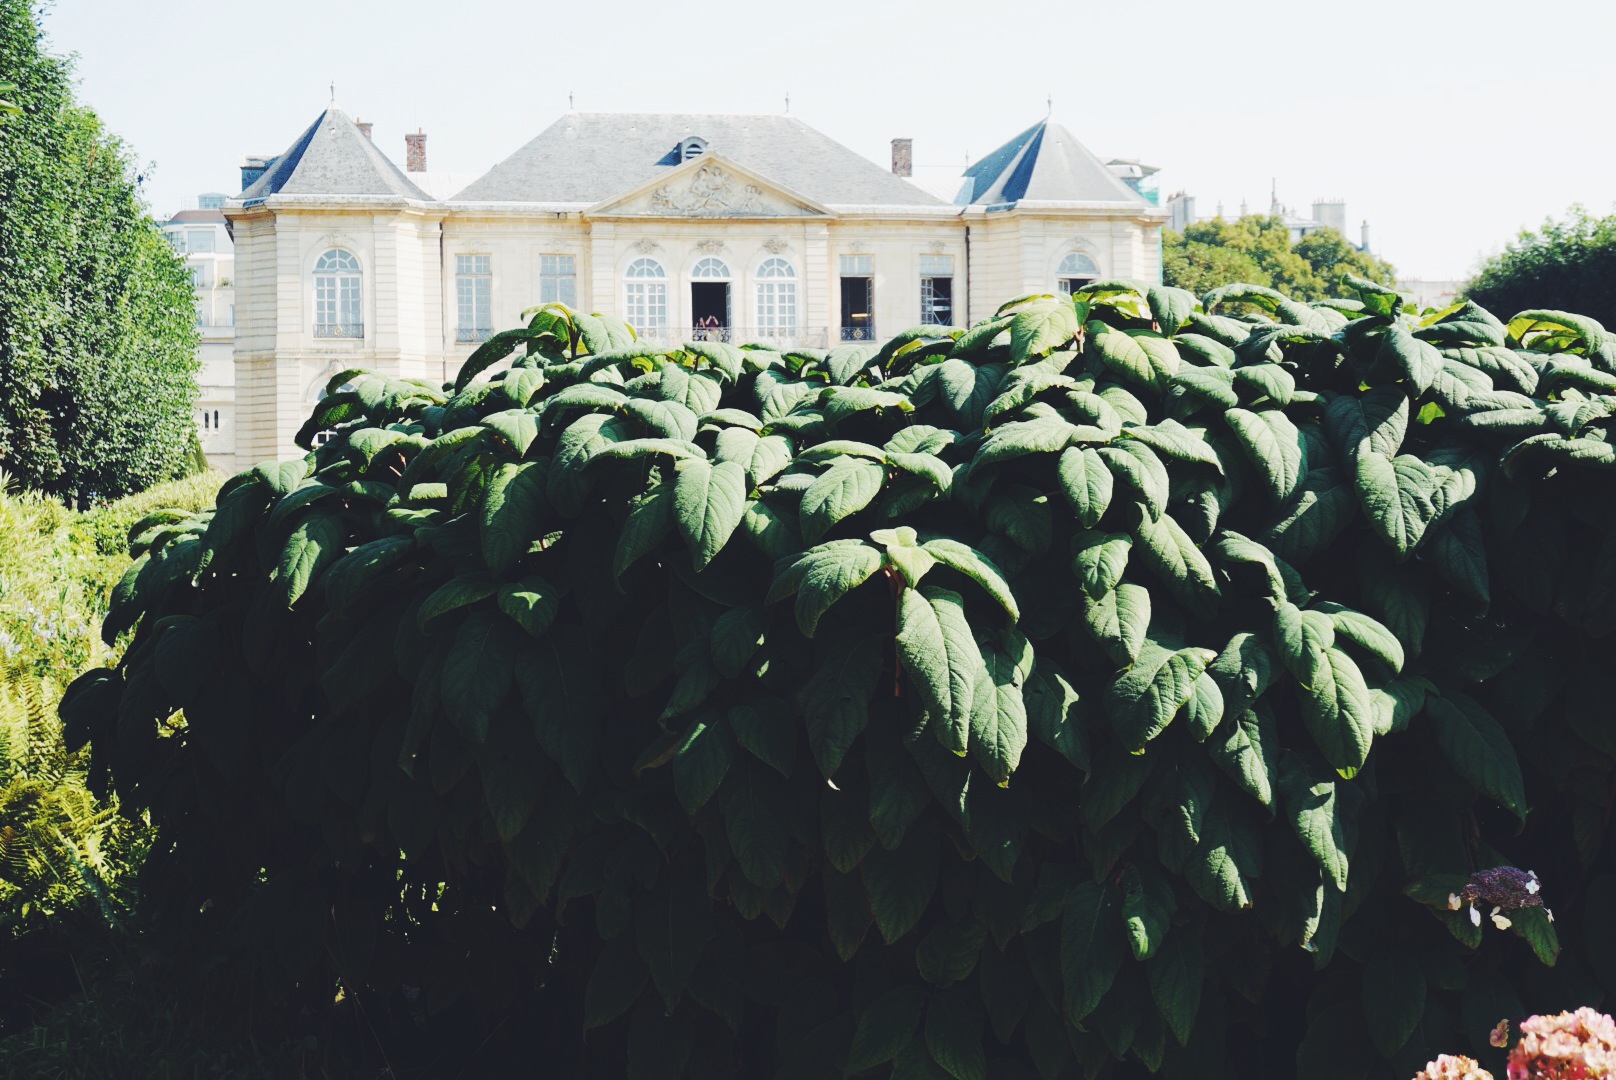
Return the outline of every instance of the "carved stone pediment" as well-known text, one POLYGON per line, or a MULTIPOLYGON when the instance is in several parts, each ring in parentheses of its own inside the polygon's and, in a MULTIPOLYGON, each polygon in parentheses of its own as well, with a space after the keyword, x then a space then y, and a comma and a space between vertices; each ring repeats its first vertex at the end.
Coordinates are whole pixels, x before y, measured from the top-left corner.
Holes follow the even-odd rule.
POLYGON ((588 211, 589 216, 686 219, 697 218, 731 219, 828 216, 828 210, 780 188, 713 153, 704 154, 627 193, 604 202, 588 211))

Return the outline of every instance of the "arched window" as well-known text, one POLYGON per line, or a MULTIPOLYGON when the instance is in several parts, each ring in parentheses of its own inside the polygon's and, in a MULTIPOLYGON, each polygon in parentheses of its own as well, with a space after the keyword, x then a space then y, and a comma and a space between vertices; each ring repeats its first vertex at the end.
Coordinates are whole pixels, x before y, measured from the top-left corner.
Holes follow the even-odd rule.
POLYGON ((680 162, 688 161, 702 154, 707 146, 707 141, 698 136, 690 136, 680 142, 678 150, 680 162))
POLYGON ((666 274, 660 263, 653 259, 641 257, 633 261, 625 272, 625 294, 624 317, 642 336, 655 337, 667 333, 668 317, 666 274))
POLYGON ((321 255, 315 265, 315 336, 319 338, 363 338, 362 293, 362 276, 359 262, 353 254, 343 249, 330 249, 321 255))
POLYGON ((1079 252, 1073 252, 1066 255, 1060 263, 1056 274, 1060 291, 1068 296, 1099 278, 1099 269, 1093 260, 1088 256, 1079 252))
POLYGON ((772 257, 762 261, 757 270, 757 330, 764 339, 794 340, 797 330, 797 288, 794 268, 782 258, 772 257))
POLYGON ((713 257, 708 257, 700 260, 694 267, 691 275, 693 279, 724 280, 731 278, 729 267, 721 260, 713 257))

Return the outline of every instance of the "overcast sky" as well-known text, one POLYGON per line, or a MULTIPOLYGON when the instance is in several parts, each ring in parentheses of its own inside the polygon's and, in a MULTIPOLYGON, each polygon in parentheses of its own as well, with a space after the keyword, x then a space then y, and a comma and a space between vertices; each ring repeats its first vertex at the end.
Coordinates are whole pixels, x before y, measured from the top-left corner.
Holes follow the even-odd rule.
POLYGON ((333 79, 339 106, 374 123, 379 145, 401 162, 404 130, 426 129, 431 169, 480 172, 507 156, 569 108, 638 111, 773 112, 784 108, 883 165, 892 136, 913 137, 917 165, 955 165, 983 154, 1043 116, 1052 95, 1055 118, 1101 157, 1136 157, 1161 167, 1162 196, 1183 188, 1197 197, 1199 213, 1267 208, 1271 179, 1283 201, 1304 210, 1316 197, 1343 197, 1351 224, 1370 220, 1373 248, 1410 277, 1461 278, 1486 254, 1577 201, 1602 214, 1616 207, 1616 146, 1610 114, 1616 97, 1616 4, 1609 0, 1368 0, 1339 4, 1254 0, 1140 3, 817 0, 813 4, 724 0, 550 4, 528 0, 393 0, 385 5, 299 0, 250 5, 198 0, 59 0, 44 20, 52 50, 77 53, 82 97, 155 168, 147 193, 159 213, 190 205, 199 191, 238 191, 240 155, 280 153, 327 105, 333 79))

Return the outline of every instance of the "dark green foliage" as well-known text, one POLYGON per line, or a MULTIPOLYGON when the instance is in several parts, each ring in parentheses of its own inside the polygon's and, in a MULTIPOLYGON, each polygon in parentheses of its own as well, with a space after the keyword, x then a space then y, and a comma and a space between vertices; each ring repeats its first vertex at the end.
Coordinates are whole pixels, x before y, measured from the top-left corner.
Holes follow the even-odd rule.
MULTIPOLYGON (((1339 284, 1344 274, 1355 274, 1386 286, 1395 283, 1395 271, 1388 262, 1354 248, 1338 231, 1327 227, 1315 230, 1293 243, 1283 217, 1256 214, 1228 220, 1218 219, 1191 223, 1183 233, 1163 230, 1163 278, 1166 284, 1200 294, 1235 282, 1269 286, 1294 299, 1311 302, 1345 295, 1339 284)), ((1535 305, 1503 306, 1504 311, 1535 305)))
POLYGON ((1613 768, 1606 671, 1616 582, 1616 456, 1609 435, 1616 344, 1591 320, 1539 311, 1502 323, 1472 304, 1417 317, 1389 289, 1356 279, 1361 299, 1310 306, 1259 286, 1228 286, 1205 296, 1105 281, 1070 298, 1024 297, 973 330, 917 329, 874 351, 636 345, 623 325, 553 305, 478 350, 454 389, 349 373, 355 410, 301 460, 263 464, 225 484, 214 513, 146 524, 107 625, 136 631, 122 665, 80 680, 62 706, 71 742, 91 742, 95 772, 158 827, 142 894, 159 942, 211 964, 220 997, 255 993, 319 1011, 340 984, 390 1041, 413 1025, 447 1041, 508 1027, 511 1061, 544 1059, 558 1075, 834 1077, 869 1072, 899 1076, 1409 1076, 1438 1048, 1479 1050, 1499 1016, 1598 999, 1616 980, 1608 911, 1613 768), (1558 923, 1521 916, 1507 932, 1447 906, 1470 872, 1503 863, 1535 868, 1558 923))
POLYGON ((192 454, 196 331, 194 305, 185 268, 150 220, 140 199, 134 155, 105 130, 93 112, 73 102, 71 67, 41 50, 40 33, 29 0, 0 0, 0 71, 17 86, 4 95, 20 109, 0 122, 0 462, 26 488, 95 500, 114 498, 184 474, 192 454))
POLYGON ((1579 206, 1573 206, 1563 220, 1547 220, 1537 232, 1523 230, 1504 250, 1486 261, 1465 288, 1465 294, 1478 303, 1497 310, 1556 309, 1580 312, 1607 325, 1616 325, 1616 214, 1599 217, 1579 206))

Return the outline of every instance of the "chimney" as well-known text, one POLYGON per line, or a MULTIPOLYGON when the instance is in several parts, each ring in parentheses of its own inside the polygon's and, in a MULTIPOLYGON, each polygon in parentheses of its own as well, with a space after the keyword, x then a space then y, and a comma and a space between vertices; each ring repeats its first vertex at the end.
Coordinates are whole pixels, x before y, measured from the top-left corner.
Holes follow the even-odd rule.
POLYGON ((245 190, 260 178, 274 162, 276 158, 257 156, 247 156, 240 167, 242 190, 245 190))
POLYGON ((359 120, 356 118, 355 123, 360 132, 368 139, 373 139, 372 135, 373 123, 359 120))
POLYGON ((894 138, 891 143, 892 149, 891 170, 894 175, 901 177, 912 177, 912 138, 894 138))
POLYGON ((416 133, 405 135, 406 143, 406 168, 408 172, 427 172, 426 145, 426 137, 419 127, 416 133))
POLYGON ((1361 241, 1360 250, 1366 254, 1370 254, 1370 229, 1368 221, 1364 220, 1361 226, 1361 241))

